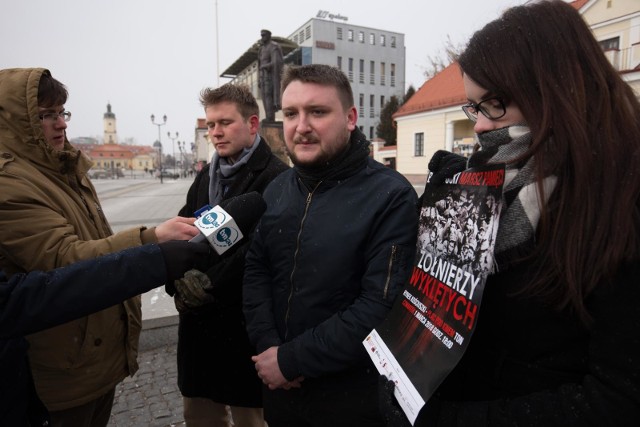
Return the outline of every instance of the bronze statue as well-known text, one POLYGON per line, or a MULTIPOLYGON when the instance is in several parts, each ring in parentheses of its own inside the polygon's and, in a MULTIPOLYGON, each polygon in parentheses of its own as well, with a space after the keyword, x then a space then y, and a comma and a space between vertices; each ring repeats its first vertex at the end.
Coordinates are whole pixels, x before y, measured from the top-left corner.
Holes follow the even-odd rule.
POLYGON ((261 45, 258 55, 258 60, 259 78, 258 82, 265 111, 265 121, 271 122, 275 122, 275 113, 281 109, 280 92, 280 85, 283 62, 283 56, 281 46, 271 39, 271 31, 262 29, 261 32, 261 45))

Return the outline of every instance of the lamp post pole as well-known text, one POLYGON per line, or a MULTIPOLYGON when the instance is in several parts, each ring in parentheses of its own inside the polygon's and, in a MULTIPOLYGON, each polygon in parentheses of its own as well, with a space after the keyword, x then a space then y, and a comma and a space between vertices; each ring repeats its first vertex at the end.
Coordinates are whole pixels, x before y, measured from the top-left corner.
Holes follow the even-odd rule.
POLYGON ((178 146, 178 150, 180 154, 180 176, 183 177, 183 175, 182 171, 184 167, 182 146, 183 142, 181 141, 179 141, 177 142, 178 146))
POLYGON ((152 145, 158 150, 158 155, 159 159, 158 163, 158 167, 160 178, 161 185, 163 183, 162 170, 162 146, 161 142, 157 141, 152 145))
POLYGON ((189 172, 191 168, 190 156, 189 155, 187 151, 187 142, 183 140, 183 167, 185 175, 185 176, 189 176, 189 172))
POLYGON ((167 132, 167 136, 172 140, 172 148, 173 154, 174 170, 176 167, 175 146, 175 141, 178 137, 179 136, 179 132, 176 131, 174 137, 171 136, 171 132, 167 132))
POLYGON ((163 114, 163 122, 161 123, 156 123, 155 121, 155 117, 153 114, 150 116, 152 124, 158 126, 158 138, 157 145, 154 142, 154 146, 160 146, 159 147, 159 152, 160 156, 159 163, 160 181, 162 185, 163 182, 162 169, 162 153, 161 130, 161 126, 165 125, 167 120, 167 116, 163 114))

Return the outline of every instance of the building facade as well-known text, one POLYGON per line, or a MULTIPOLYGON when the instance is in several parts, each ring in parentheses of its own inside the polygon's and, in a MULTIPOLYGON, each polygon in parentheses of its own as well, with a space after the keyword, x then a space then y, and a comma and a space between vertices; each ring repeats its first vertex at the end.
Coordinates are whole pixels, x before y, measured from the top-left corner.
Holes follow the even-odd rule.
MULTIPOLYGON (((404 34, 395 32, 349 24, 347 18, 324 11, 319 11, 317 16, 302 24, 286 38, 275 37, 271 38, 282 46, 285 64, 305 65, 314 63, 338 66, 348 77, 352 87, 355 105, 358 110, 358 126, 369 139, 373 139, 382 109, 391 96, 403 97, 405 90, 405 57, 406 53, 404 34)), ((234 82, 246 84, 251 87, 255 97, 260 100, 258 86, 257 61, 258 41, 249 50, 220 76, 232 78, 234 82)), ((281 114, 276 114, 276 120, 281 120, 281 114)))
MULTIPOLYGON (((405 175, 426 175, 428 162, 437 149, 444 149, 466 155, 471 153, 474 141, 473 123, 467 119, 461 108, 467 101, 458 64, 454 63, 449 66, 425 83, 394 115, 397 126, 397 153, 396 166, 398 171, 405 175)), ((604 50, 607 57, 640 99, 640 0, 577 0, 571 3, 580 12, 604 50)))
POLYGON ((206 164, 211 161, 215 149, 212 144, 209 143, 208 129, 206 123, 206 119, 202 118, 198 118, 195 130, 195 150, 194 154, 195 158, 195 168, 197 172, 206 164))
MULTIPOLYGON (((285 61, 289 60, 293 63, 303 65, 315 63, 337 66, 347 75, 353 91, 355 105, 358 111, 358 127, 370 139, 375 138, 375 130, 379 121, 382 109, 392 96, 403 97, 405 90, 405 50, 404 34, 390 31, 349 24, 346 19, 330 20, 314 17, 293 31, 288 38, 299 45, 298 49, 289 54, 285 61)), ((329 16, 328 12, 320 11, 318 16, 329 16)))

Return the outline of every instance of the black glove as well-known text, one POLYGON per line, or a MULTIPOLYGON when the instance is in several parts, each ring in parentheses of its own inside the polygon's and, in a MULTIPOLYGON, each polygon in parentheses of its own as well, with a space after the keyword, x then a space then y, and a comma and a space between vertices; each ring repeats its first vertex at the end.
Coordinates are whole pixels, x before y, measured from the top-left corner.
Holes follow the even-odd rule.
POLYGON ((433 174, 429 182, 435 185, 440 185, 444 183, 446 179, 451 177, 457 173, 461 172, 467 168, 467 158, 463 156, 443 150, 438 150, 432 157, 428 165, 428 168, 433 174))
POLYGON ((183 278, 179 279, 174 282, 175 293, 174 298, 174 302, 177 310, 181 313, 191 312, 204 305, 212 303, 214 299, 213 295, 208 292, 214 288, 208 275, 196 269, 193 269, 186 272, 183 278))
POLYGON ((401 407, 399 405, 394 395, 395 383, 384 375, 380 375, 378 382, 378 394, 380 411, 386 422, 389 427, 412 427, 412 426, 401 407))
MULTIPOLYGON (((176 280, 183 277, 184 273, 193 268, 197 262, 204 260, 209 256, 210 247, 208 243, 191 243, 187 241, 181 241, 176 240, 165 242, 158 244, 164 259, 167 276, 167 284, 172 284, 176 280)), ((171 294, 171 288, 166 291, 171 294)))

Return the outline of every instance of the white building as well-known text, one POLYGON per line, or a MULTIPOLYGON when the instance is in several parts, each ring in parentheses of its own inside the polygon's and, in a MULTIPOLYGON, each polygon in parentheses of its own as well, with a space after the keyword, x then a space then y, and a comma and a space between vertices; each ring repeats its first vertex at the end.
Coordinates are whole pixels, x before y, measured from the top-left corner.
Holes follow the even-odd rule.
MULTIPOLYGON (((347 22, 348 18, 325 11, 319 11, 316 17, 310 19, 296 29, 286 38, 272 36, 272 40, 280 44, 287 64, 304 65, 315 63, 337 66, 347 75, 351 83, 356 107, 358 111, 358 126, 369 139, 373 139, 383 105, 394 95, 402 99, 405 91, 405 51, 404 34, 390 31, 354 25, 347 22)), ((247 84, 251 87, 256 98, 260 99, 257 81, 257 55, 259 44, 257 42, 249 49, 224 72, 221 77, 233 78, 235 82, 247 84)), ((276 121, 281 116, 276 115, 276 121)))

